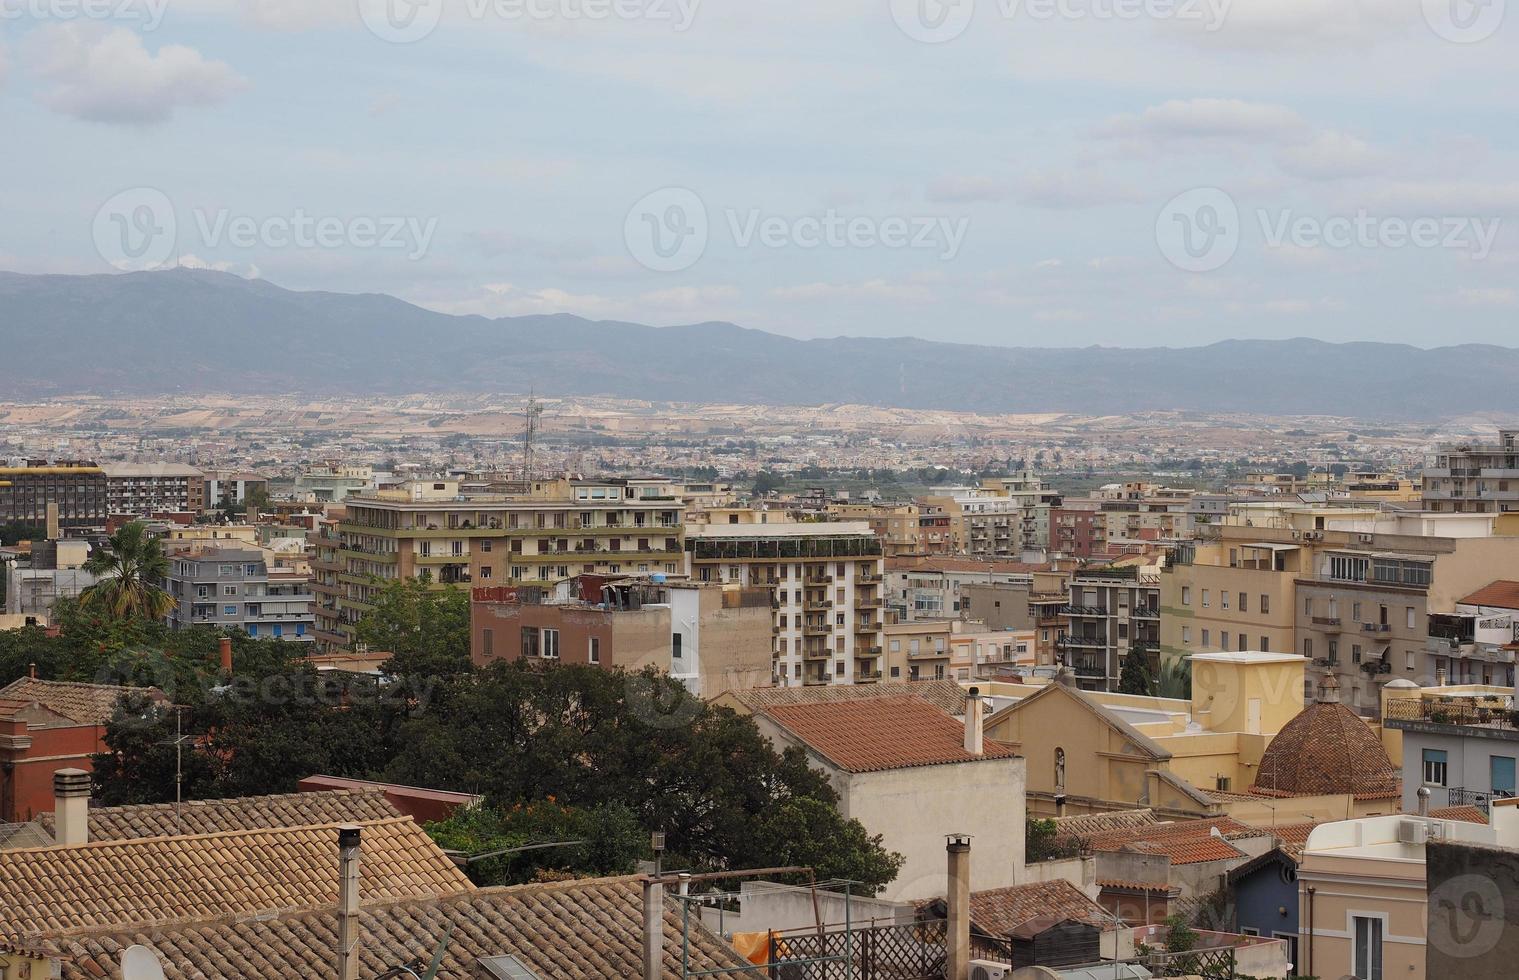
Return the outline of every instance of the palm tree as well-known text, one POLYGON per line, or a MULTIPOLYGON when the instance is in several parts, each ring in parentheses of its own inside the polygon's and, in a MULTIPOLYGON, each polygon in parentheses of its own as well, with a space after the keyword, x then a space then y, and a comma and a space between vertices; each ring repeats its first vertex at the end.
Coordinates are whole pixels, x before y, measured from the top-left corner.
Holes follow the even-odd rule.
POLYGON ((1155 679, 1159 697, 1185 700, 1191 698, 1192 679, 1190 662, 1183 659, 1169 659, 1162 662, 1159 676, 1155 679))
POLYGON ((158 539, 145 533, 145 526, 138 521, 121 526, 110 538, 105 549, 96 549, 84 564, 83 568, 98 580, 81 594, 81 604, 117 619, 163 619, 175 606, 174 598, 156 584, 167 577, 170 565, 158 539))

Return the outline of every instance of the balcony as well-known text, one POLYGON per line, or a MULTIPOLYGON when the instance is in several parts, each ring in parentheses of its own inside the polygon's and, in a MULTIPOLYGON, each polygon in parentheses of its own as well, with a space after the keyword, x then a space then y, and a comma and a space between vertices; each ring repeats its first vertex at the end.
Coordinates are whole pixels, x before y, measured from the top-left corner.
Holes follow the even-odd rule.
POLYGON ((870 610, 879 609, 883 607, 885 603, 883 598, 877 596, 875 597, 857 598, 854 603, 856 610, 870 610))
POLYGON ((825 623, 823 624, 804 624, 802 627, 802 633, 806 636, 825 636, 831 633, 832 629, 831 625, 825 623))
POLYGON ((856 585, 881 585, 885 578, 881 575, 870 574, 866 575, 857 576, 856 581, 856 585))
POLYGON ((1099 679, 1105 679, 1107 675, 1105 666, 1093 661, 1075 661, 1068 665, 1073 672, 1078 678, 1099 679))
POLYGON ((1160 611, 1158 607, 1140 606, 1134 608, 1131 614, 1131 618, 1146 619, 1159 619, 1160 615, 1160 611))
POLYGON ((1514 698, 1510 696, 1491 696, 1487 697, 1399 698, 1386 702, 1383 718, 1384 725, 1399 730, 1429 731, 1450 733, 1450 729, 1479 729, 1490 737, 1519 741, 1519 713, 1514 710, 1514 698))
POLYGON ((1093 649, 1104 649, 1108 646, 1106 638, 1098 636, 1067 636, 1056 639, 1056 650, 1093 649))
POLYGON ((1313 626, 1321 631, 1337 633, 1341 631, 1342 625, 1342 620, 1338 617, 1328 617, 1314 616, 1311 621, 1313 626))
POLYGON ((822 610, 831 609, 834 605, 831 600, 824 598, 814 598, 808 597, 804 599, 803 608, 806 610, 822 610))
POLYGON ((1074 604, 1067 604, 1061 607, 1061 614, 1067 616, 1090 617, 1105 617, 1111 614, 1107 608, 1100 606, 1090 606, 1074 604))
POLYGON ((1363 632, 1376 634, 1391 633, 1391 628, 1390 624, 1384 623, 1362 623, 1360 626, 1363 632))
POLYGON ((1451 807, 1462 806, 1474 806, 1485 814, 1489 813, 1492 801, 1513 798, 1517 793, 1512 789, 1482 791, 1460 787, 1452 787, 1447 790, 1448 798, 1447 805, 1451 807))

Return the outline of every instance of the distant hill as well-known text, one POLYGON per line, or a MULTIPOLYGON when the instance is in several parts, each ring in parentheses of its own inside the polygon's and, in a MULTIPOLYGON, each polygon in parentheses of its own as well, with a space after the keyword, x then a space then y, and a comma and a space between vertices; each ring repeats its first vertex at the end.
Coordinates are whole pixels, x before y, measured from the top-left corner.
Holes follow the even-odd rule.
POLYGON ((1116 414, 1153 410, 1233 411, 1416 419, 1475 412, 1519 413, 1519 349, 1469 344, 1428 350, 1396 344, 1234 340, 1193 348, 999 348, 910 339, 843 338, 801 341, 721 322, 662 328, 560 315, 493 319, 435 313, 387 296, 292 291, 222 273, 182 269, 162 272, 87 276, 0 275, 0 397, 67 393, 300 392, 332 394, 519 391, 688 401, 802 405, 832 402, 975 411, 1116 414))

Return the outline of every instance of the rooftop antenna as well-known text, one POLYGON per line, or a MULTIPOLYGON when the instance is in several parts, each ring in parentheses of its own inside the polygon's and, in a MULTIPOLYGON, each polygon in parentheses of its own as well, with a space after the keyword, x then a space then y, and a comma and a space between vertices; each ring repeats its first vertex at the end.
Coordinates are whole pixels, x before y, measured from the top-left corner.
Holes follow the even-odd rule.
POLYGON ((534 394, 530 389, 530 395, 524 411, 525 421, 523 443, 523 477, 525 482, 531 483, 534 477, 534 458, 538 429, 539 419, 543 413, 543 407, 536 399, 534 394))

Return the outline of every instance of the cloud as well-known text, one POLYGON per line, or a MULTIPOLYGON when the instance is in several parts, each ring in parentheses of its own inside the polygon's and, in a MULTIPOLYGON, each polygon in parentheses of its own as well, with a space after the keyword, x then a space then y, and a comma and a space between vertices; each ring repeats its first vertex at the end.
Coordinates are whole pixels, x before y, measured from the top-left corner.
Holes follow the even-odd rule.
POLYGON ((1519 306, 1519 289, 1502 287, 1492 288, 1462 288, 1457 290, 1455 296, 1458 303, 1465 306, 1505 308, 1519 306))
POLYGON ((1008 194, 1007 186, 990 178, 979 176, 945 176, 931 180, 926 189, 926 198, 933 203, 956 203, 993 202, 1003 200, 1008 194))
POLYGON ((1359 138, 1335 131, 1323 131, 1307 143, 1283 149, 1277 156, 1277 164, 1286 173, 1307 179, 1324 180, 1367 175, 1377 172, 1386 165, 1386 155, 1359 138))
POLYGON ((224 62, 206 60, 196 49, 180 45, 163 45, 155 55, 147 50, 140 36, 127 28, 107 28, 97 23, 46 24, 29 40, 29 59, 44 87, 37 99, 63 115, 94 122, 145 125, 166 122, 179 107, 216 105, 246 87, 246 81, 224 62))
POLYGON ((1271 143, 1302 139, 1308 131, 1308 125, 1298 113, 1285 106, 1234 99, 1197 98, 1186 100, 1172 100, 1149 107, 1138 113, 1112 117, 1098 129, 1098 135, 1110 138, 1135 138, 1160 141, 1189 140, 1222 140, 1232 142, 1271 143))
POLYGON ((1094 169, 1086 169, 1028 174, 1018 181, 1018 200, 1028 206, 1057 210, 1075 210, 1116 204, 1131 203, 1145 199, 1143 194, 1137 187, 1116 181, 1094 169))
POLYGON ((935 298, 935 292, 922 283, 905 281, 889 282, 884 279, 874 279, 866 281, 850 283, 844 282, 816 282, 792 286, 772 288, 769 294, 780 299, 798 301, 852 299, 918 302, 932 302, 935 298))

